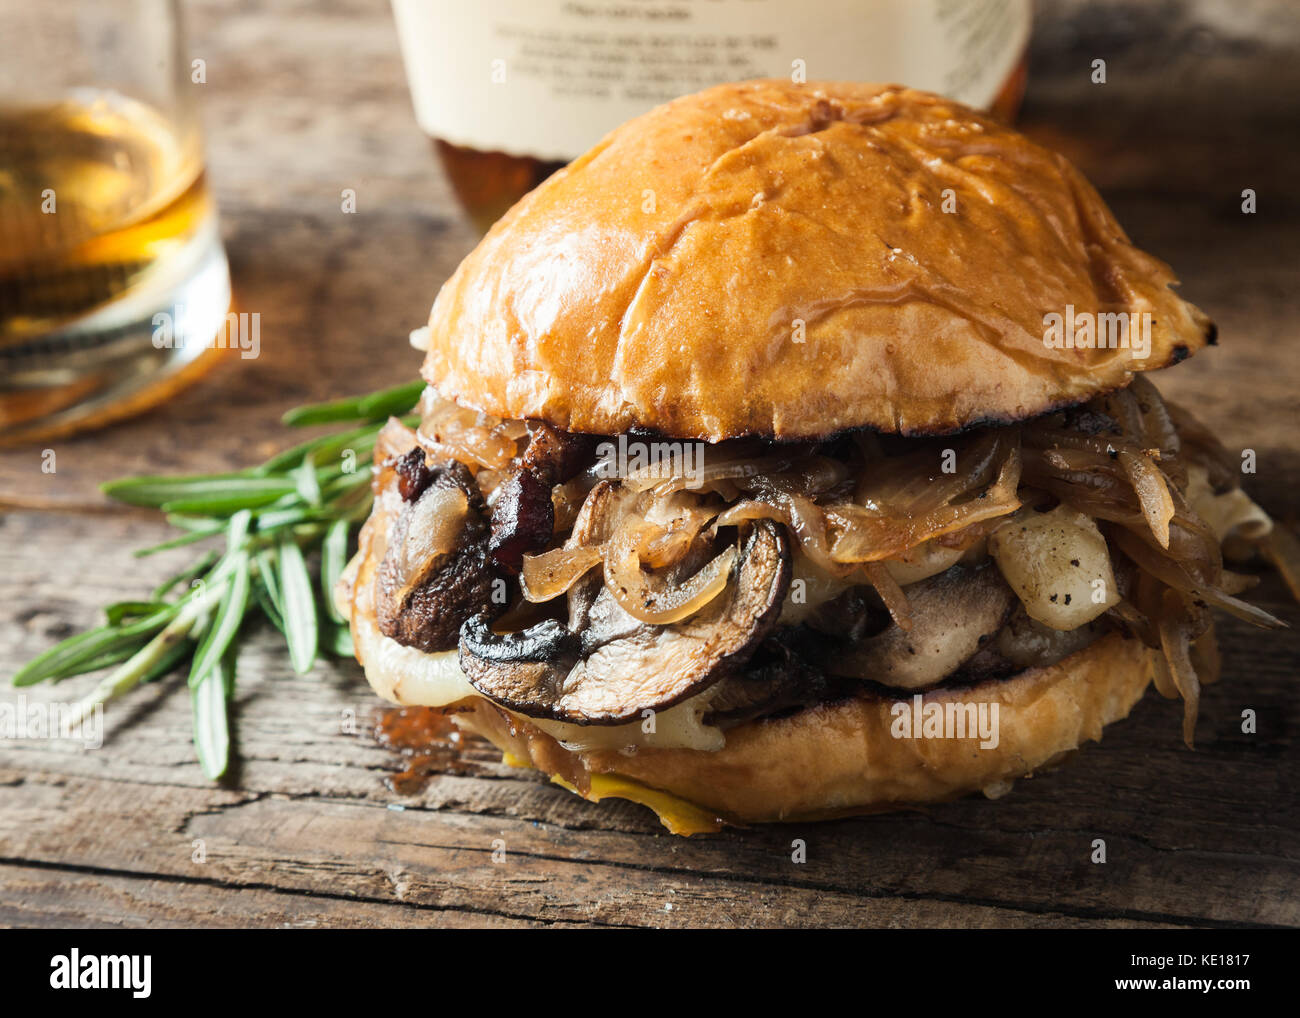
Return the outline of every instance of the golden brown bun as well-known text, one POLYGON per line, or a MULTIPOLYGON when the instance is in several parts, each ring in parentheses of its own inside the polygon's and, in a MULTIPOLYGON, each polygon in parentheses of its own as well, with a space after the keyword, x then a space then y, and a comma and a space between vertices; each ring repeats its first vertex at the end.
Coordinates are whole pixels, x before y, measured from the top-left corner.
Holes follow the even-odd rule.
POLYGON ((1128 383, 1132 372, 1158 368, 1200 348, 1213 333, 1207 317, 1168 289, 1175 280, 1167 265, 1133 247, 1096 192, 1067 161, 986 116, 937 96, 887 85, 772 81, 723 85, 664 105, 620 127, 517 204, 462 263, 433 305, 424 376, 448 398, 501 417, 542 419, 569 430, 612 435, 639 426, 677 437, 715 441, 746 434, 798 439, 863 426, 889 432, 946 432, 977 422, 1023 419, 1128 383), (1049 350, 1043 342, 1044 314, 1148 311, 1153 317, 1151 354, 1141 361, 1133 350, 1049 350))
POLYGON ((980 790, 999 795, 1013 779, 1031 774, 1087 741, 1100 739, 1103 726, 1126 716, 1154 676, 1154 657, 1140 642, 1111 634, 1057 664, 965 689, 940 689, 925 695, 924 702, 998 703, 998 746, 980 749, 979 740, 901 739, 891 735, 893 700, 867 697, 811 708, 784 719, 754 721, 729 731, 725 748, 717 752, 643 749, 630 757, 615 751, 570 752, 546 734, 481 698, 464 702, 473 711, 456 715, 457 724, 482 735, 519 762, 528 763, 583 792, 593 775, 615 775, 670 795, 733 822, 763 822, 843 816, 947 799, 980 790))

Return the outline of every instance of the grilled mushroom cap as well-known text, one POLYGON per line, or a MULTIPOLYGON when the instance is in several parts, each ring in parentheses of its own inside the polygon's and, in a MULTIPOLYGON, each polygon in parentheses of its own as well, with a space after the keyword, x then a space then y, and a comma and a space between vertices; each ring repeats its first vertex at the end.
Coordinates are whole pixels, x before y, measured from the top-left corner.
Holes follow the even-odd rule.
POLYGON ((661 711, 707 688, 744 660, 776 623, 790 578, 790 550, 783 528, 762 519, 751 526, 725 591, 689 619, 669 625, 648 625, 628 615, 594 575, 583 582, 572 598, 569 627, 551 619, 514 635, 493 633, 486 618, 471 618, 461 630, 460 665, 472 684, 484 695, 521 714, 582 724, 613 725, 639 718, 645 710, 661 711))
POLYGON ((983 643, 1005 625, 1016 599, 994 565, 987 563, 974 567, 958 565, 904 589, 911 609, 912 627, 908 632, 894 624, 873 636, 861 640, 833 641, 822 646, 818 661, 832 675, 866 680, 901 689, 918 689, 938 683, 977 653, 983 643))

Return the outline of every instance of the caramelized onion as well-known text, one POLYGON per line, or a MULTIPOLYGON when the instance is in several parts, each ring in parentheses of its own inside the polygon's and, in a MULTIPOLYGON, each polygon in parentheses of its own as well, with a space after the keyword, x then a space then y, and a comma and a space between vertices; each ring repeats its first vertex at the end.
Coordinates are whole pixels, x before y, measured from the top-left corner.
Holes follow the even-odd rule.
POLYGON ((866 574, 884 603, 894 623, 905 631, 910 631, 912 627, 911 609, 905 593, 882 562, 871 562, 865 565, 866 574))
POLYGON ((665 524, 646 526, 638 551, 644 565, 656 569, 674 565, 685 557, 703 529, 717 514, 717 509, 701 508, 692 508, 686 510, 665 524))
POLYGON ((1099 466, 1090 471, 1065 470, 1062 459, 1070 454, 1063 450, 1045 450, 1029 448, 1025 450, 1025 478, 1027 482, 1055 496, 1072 508, 1096 519, 1114 523, 1141 537, 1150 538, 1156 545, 1165 534, 1160 524, 1168 507, 1163 504, 1166 495, 1175 510, 1168 520, 1168 543, 1160 548, 1184 565, 1198 582, 1213 584, 1221 571, 1222 559, 1218 541, 1211 529, 1192 512, 1181 492, 1163 476, 1163 495, 1154 491, 1150 500, 1150 516, 1145 512, 1142 500, 1116 457, 1114 468, 1099 466))
POLYGON ((1179 436, 1181 456, 1189 462, 1201 465, 1206 469, 1210 484, 1216 492, 1240 487, 1241 465, 1228 451, 1211 431, 1190 413, 1174 403, 1165 403, 1166 409, 1179 436))
POLYGON ((1159 450, 1162 461, 1171 461, 1181 453, 1182 442, 1168 407, 1152 382, 1140 374, 1136 374, 1127 390, 1138 406, 1141 419, 1144 444, 1159 450))
POLYGON ((1170 522, 1175 514, 1175 506, 1166 480, 1159 468, 1147 456, 1123 448, 1119 453, 1119 461, 1129 478, 1138 497, 1141 510, 1156 539, 1163 548, 1168 548, 1170 540, 1170 522))
POLYGON ((412 507, 412 516, 402 558, 411 566, 418 566, 437 556, 448 554, 453 551, 462 533, 468 510, 468 500, 463 492, 454 488, 435 488, 424 493, 412 507))
POLYGON ((1004 460, 1008 447, 1019 443, 1015 430, 986 432, 964 443, 954 440, 924 443, 922 448, 907 454, 870 462, 860 476, 854 497, 855 502, 870 511, 885 514, 904 514, 921 515, 991 481, 1004 460), (951 474, 942 471, 945 449, 951 449, 961 470, 951 474))
POLYGON ((552 494, 555 517, 555 533, 568 533, 574 525, 584 502, 591 488, 588 478, 582 475, 554 488, 552 494))
POLYGON ((469 465, 501 469, 518 453, 518 440, 527 431, 522 422, 502 420, 461 407, 451 401, 443 399, 431 387, 426 389, 418 408, 422 415, 418 433, 424 445, 469 465))
MULTIPOLYGON (((1000 456, 996 481, 990 488, 954 505, 948 502, 956 490, 985 477, 989 466, 984 465, 955 485, 946 485, 937 504, 920 513, 910 510, 888 513, 883 502, 874 501, 875 509, 851 503, 828 506, 824 514, 834 533, 831 549, 831 558, 838 564, 869 562, 896 557, 925 541, 962 530, 982 522, 1011 514, 1022 505, 1017 493, 1021 470, 1018 445, 1013 436, 1002 435, 995 441, 993 452, 1000 456)), ((960 494, 971 493, 968 488, 960 494)))
POLYGON ((1280 524, 1275 524, 1270 533, 1265 536, 1262 542, 1262 552, 1281 574, 1284 581, 1296 600, 1300 602, 1300 542, 1287 528, 1280 524))
POLYGON ((594 566, 602 561, 604 550, 601 546, 560 547, 537 554, 523 555, 520 584, 524 598, 531 602, 542 602, 550 600, 564 593, 594 566))
POLYGON ((784 523, 795 538, 804 554, 827 573, 836 576, 845 576, 850 570, 831 558, 827 539, 824 512, 811 499, 785 492, 769 490, 759 499, 739 502, 720 515, 714 525, 714 531, 721 527, 738 525, 742 521, 757 519, 768 519, 784 523))
POLYGON ((1178 594, 1168 590, 1165 595, 1166 608, 1163 616, 1157 623, 1164 658, 1174 685, 1184 702, 1183 738, 1189 748, 1193 747, 1195 725, 1199 708, 1200 684, 1190 656, 1191 637, 1187 623, 1178 616, 1178 594))
POLYGON ((1221 669, 1221 661, 1214 629, 1210 628, 1191 643, 1191 661, 1201 686, 1211 685, 1219 680, 1221 669))
POLYGON ((772 473, 761 473, 756 477, 758 487, 769 487, 811 497, 827 493, 848 481, 853 476, 847 464, 825 456, 812 456, 800 461, 798 468, 772 473))
POLYGON ((974 450, 969 468, 957 477, 940 481, 936 477, 936 450, 899 458, 907 463, 871 464, 881 467, 873 484, 858 486, 865 503, 839 501, 822 506, 809 497, 773 487, 760 487, 751 500, 738 502, 719 516, 714 528, 733 525, 744 520, 763 518, 783 521, 797 540, 803 553, 829 574, 845 577, 860 564, 894 558, 930 539, 965 530, 976 524, 1010 514, 1021 505, 1016 493, 1021 473, 1016 435, 1003 432, 984 437, 974 450), (975 491, 996 472, 996 483, 982 492, 975 491), (971 496, 961 503, 951 503, 958 496, 971 496))
POLYGON ((1281 621, 1262 609, 1234 597, 1215 587, 1199 584, 1190 577, 1180 563, 1165 557, 1126 530, 1114 530, 1111 536, 1120 549, 1141 569, 1169 587, 1226 611, 1243 620, 1264 628, 1277 628, 1283 625, 1281 621))
POLYGON ((736 546, 730 546, 687 580, 678 582, 666 577, 656 582, 642 570, 639 544, 644 538, 645 521, 630 517, 622 521, 605 550, 604 559, 605 584, 619 605, 630 615, 645 623, 667 625, 682 620, 696 613, 724 590, 738 556, 736 546))
MULTIPOLYGON (((639 492, 654 488, 657 493, 665 494, 687 488, 712 490, 721 482, 747 482, 761 475, 773 474, 786 470, 800 454, 796 447, 765 447, 752 440, 741 440, 712 446, 694 442, 699 451, 699 460, 690 476, 663 477, 664 457, 625 474, 623 482, 628 491, 639 492)), ((664 443, 670 452, 682 443, 664 443)), ((652 449, 657 444, 647 440, 646 445, 652 449)))

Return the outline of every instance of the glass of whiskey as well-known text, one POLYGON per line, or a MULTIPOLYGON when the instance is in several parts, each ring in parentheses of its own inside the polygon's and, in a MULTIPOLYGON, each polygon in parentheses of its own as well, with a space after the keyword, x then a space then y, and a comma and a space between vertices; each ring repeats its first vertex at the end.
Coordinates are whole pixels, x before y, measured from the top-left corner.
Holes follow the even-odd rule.
POLYGON ((203 372, 221 348, 231 302, 229 272, 205 178, 196 103, 207 69, 187 52, 177 0, 62 0, 55 4, 0 0, 0 443, 10 444, 58 435, 105 423, 157 404, 203 372))

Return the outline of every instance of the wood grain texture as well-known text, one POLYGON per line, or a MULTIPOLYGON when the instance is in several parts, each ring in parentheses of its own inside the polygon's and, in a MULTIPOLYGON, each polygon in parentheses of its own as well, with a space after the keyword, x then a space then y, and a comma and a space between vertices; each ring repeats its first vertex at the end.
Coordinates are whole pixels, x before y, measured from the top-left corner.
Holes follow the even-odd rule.
MULTIPOLYGON (((1223 620, 1224 681, 1205 692, 1196 751, 1181 747, 1178 707, 1149 694, 1130 717, 1060 770, 1025 781, 998 803, 977 799, 867 819, 753 829, 688 841, 669 837, 647 811, 626 803, 588 804, 530 775, 504 767, 486 743, 470 744, 461 768, 404 797, 384 785, 398 764, 370 735, 377 704, 353 662, 325 662, 308 677, 292 674, 274 633, 252 632, 241 656, 233 729, 240 762, 219 786, 205 782, 192 755, 188 701, 176 676, 109 707, 101 749, 28 739, 0 743, 0 925, 704 926, 1300 926, 1298 631, 1263 633, 1223 620), (1258 712, 1258 734, 1240 732, 1245 708, 1258 712), (1107 864, 1089 862, 1096 838, 1107 843, 1107 864), (806 841, 807 862, 791 862, 793 840, 806 841)), ((262 356, 223 364, 182 399, 108 431, 56 443, 57 473, 42 474, 39 448, 0 452, 0 502, 27 507, 0 515, 0 681, 53 641, 94 622, 100 605, 147 591, 186 555, 134 560, 129 551, 168 534, 151 514, 105 504, 95 485, 125 472, 223 469, 246 465, 293 440, 275 422, 286 405, 408 380, 418 365, 404 338, 424 317, 437 286, 474 242, 412 121, 390 16, 383 0, 337 0, 329 5, 215 1, 195 5, 192 49, 208 61, 208 150, 241 307, 262 313, 262 356), (358 214, 340 213, 341 188, 358 190, 358 214)), ((1287 189, 1298 143, 1293 109, 1298 61, 1277 54, 1300 35, 1270 4, 1240 4, 1255 33, 1212 24, 1201 3, 1162 4, 1163 23, 1130 12, 1128 33, 1099 27, 1122 4, 1055 4, 1041 16, 1024 127, 1070 153, 1100 185, 1131 236, 1177 268, 1186 294, 1217 319, 1222 344, 1159 378, 1163 391, 1193 408, 1234 448, 1258 452, 1251 490, 1276 517, 1295 520, 1300 474, 1300 352, 1297 342, 1300 207, 1287 189), (1092 87, 1086 69, 1094 55, 1108 58, 1109 84, 1092 87), (1240 213, 1241 188, 1259 188, 1259 213, 1240 213), (1132 38, 1156 31, 1165 42, 1142 49, 1132 38)), ((1271 575, 1251 597, 1297 625, 1300 615, 1271 575)), ((75 699, 86 680, 22 691, 28 702, 75 699)))

